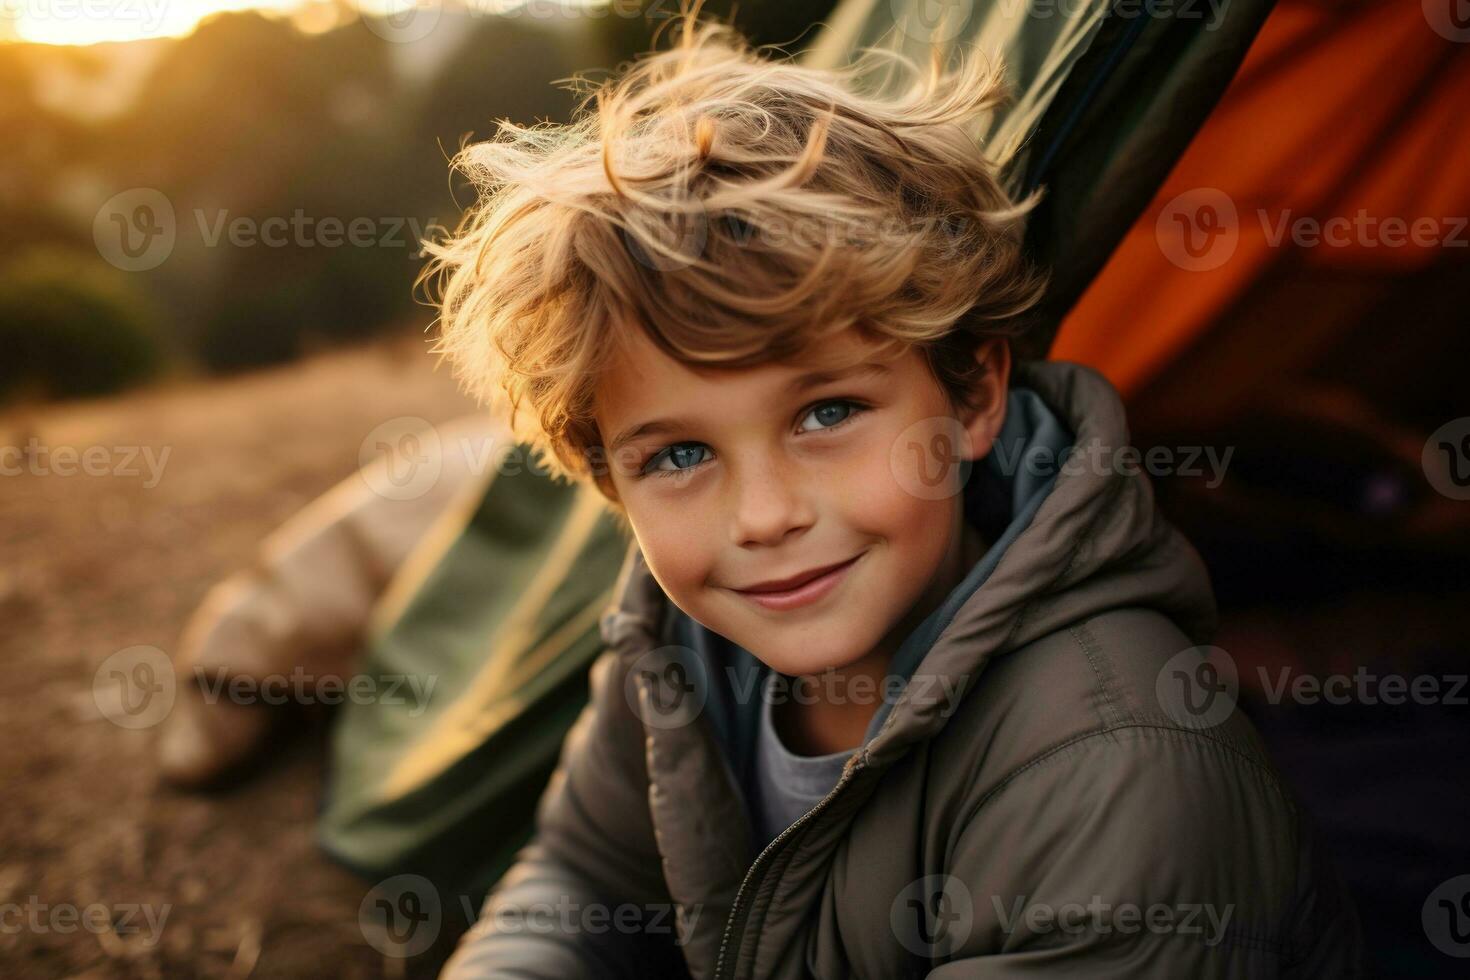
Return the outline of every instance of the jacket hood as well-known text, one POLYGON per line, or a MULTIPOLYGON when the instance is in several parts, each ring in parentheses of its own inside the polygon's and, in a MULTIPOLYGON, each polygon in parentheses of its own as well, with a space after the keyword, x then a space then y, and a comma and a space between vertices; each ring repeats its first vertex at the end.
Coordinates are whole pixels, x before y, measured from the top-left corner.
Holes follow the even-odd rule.
MULTIPOLYGON (((1189 542, 1158 512, 1150 484, 1131 449, 1123 404, 1115 388, 1095 370, 1069 362, 1019 362, 1014 372, 1005 424, 995 446, 970 474, 964 488, 966 517, 978 526, 989 548, 951 593, 907 638, 896 653, 889 672, 909 679, 899 696, 876 713, 860 754, 869 766, 883 766, 942 728, 958 699, 981 678, 989 661, 1108 609, 1141 605, 1165 613, 1196 644, 1207 643, 1215 630, 1216 607, 1206 568, 1189 542)), ((614 593, 617 598, 602 618, 603 640, 628 657, 670 645, 682 646, 710 720, 737 773, 747 763, 758 717, 759 698, 735 698, 735 690, 751 691, 770 668, 684 614, 664 595, 634 542, 629 549, 614 593)))

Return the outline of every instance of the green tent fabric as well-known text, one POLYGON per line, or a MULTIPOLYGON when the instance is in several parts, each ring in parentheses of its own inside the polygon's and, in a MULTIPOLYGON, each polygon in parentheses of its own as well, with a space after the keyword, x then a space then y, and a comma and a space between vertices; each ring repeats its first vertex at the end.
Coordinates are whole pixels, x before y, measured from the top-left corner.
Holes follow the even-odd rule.
MULTIPOLYGON (((334 723, 328 786, 317 830, 319 842, 332 857, 372 879, 409 871, 426 876, 439 886, 474 895, 494 883, 529 833, 534 805, 552 770, 561 741, 587 698, 587 668, 600 649, 598 617, 609 601, 628 539, 596 490, 554 482, 530 466, 495 466, 472 509, 452 509, 440 519, 390 588, 367 640, 361 672, 376 677, 381 691, 409 690, 395 680, 411 675, 434 683, 422 705, 399 695, 368 703, 346 700, 334 723)), ((508 445, 499 460, 525 460, 524 447, 508 445)))
POLYGON ((1046 197, 1029 219, 1026 246, 1032 257, 1052 271, 1052 281, 1017 355, 1044 358, 1062 320, 1144 208, 1223 93, 1276 0, 962 0, 938 5, 919 0, 850 0, 840 5, 803 60, 817 67, 838 67, 867 45, 896 49, 923 65, 935 45, 946 58, 961 44, 1004 59, 1013 93, 1009 106, 976 123, 972 134, 1001 169, 1008 191, 1019 197, 1044 184, 1046 197))
MULTIPOLYGON (((446 515, 409 569, 401 574, 364 652, 363 672, 383 676, 412 673, 436 678, 428 706, 347 703, 337 717, 318 841, 328 853, 372 879, 410 872, 427 876, 441 888, 478 897, 501 875, 531 831, 534 809, 564 737, 586 697, 586 669, 599 651, 598 621, 629 543, 593 490, 556 484, 531 469, 491 477, 474 511, 446 515)), ((1052 283, 1020 356, 1043 357, 1062 319, 1148 201, 1226 87, 1275 0, 1235 0, 1216 9, 1198 0, 1146 4, 1139 0, 1013 0, 935 5, 925 0, 843 0, 803 59, 816 67, 841 64, 867 45, 895 45, 923 62, 934 44, 944 53, 963 43, 1005 57, 1015 93, 1010 105, 977 124, 977 135, 1015 193, 1045 184, 1048 193, 1028 225, 1027 250, 1052 270, 1052 283), (952 21, 925 20, 934 9, 951 11, 952 21)))

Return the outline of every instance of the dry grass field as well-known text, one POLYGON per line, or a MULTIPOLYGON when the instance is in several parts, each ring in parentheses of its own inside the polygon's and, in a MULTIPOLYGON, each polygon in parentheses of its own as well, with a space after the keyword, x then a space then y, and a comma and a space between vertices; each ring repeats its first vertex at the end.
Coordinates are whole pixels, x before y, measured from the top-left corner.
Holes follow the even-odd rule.
POLYGON ((25 458, 9 450, 0 484, 0 723, 0 978, 432 977, 453 942, 449 929, 435 948, 409 962, 383 957, 365 941, 356 915, 370 885, 328 862, 312 844, 327 729, 320 719, 282 741, 253 776, 214 794, 182 794, 160 783, 153 754, 154 732, 125 730, 102 717, 93 695, 93 674, 109 653, 141 643, 172 653, 186 618, 212 584, 250 561, 262 536, 357 467, 360 443, 376 425, 399 415, 444 421, 472 408, 419 337, 315 356, 296 364, 223 381, 183 381, 115 398, 0 415, 0 446, 32 447, 25 458), (94 903, 109 910, 115 929, 78 924, 94 903))

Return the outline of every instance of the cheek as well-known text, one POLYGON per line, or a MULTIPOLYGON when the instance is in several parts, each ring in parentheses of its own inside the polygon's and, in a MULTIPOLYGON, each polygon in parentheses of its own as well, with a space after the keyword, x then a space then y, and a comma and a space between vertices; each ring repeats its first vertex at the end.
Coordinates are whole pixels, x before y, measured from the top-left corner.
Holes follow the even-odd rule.
POLYGON ((895 547, 903 547, 947 533, 956 497, 936 494, 924 487, 915 474, 916 460, 892 447, 903 444, 904 434, 886 429, 880 433, 875 432, 869 450, 854 458, 832 482, 844 490, 835 498, 841 502, 845 521, 853 528, 884 540, 895 547))
POLYGON ((959 498, 927 499, 908 492, 890 477, 886 482, 875 484, 880 488, 868 496, 868 516, 883 538, 895 564, 890 570, 896 582, 906 582, 921 585, 932 574, 944 555, 952 529, 954 509, 959 498))
POLYGON ((703 526, 696 514, 671 522, 667 508, 635 497, 632 501, 625 499, 628 517, 640 550, 656 580, 673 602, 687 613, 693 614, 699 592, 705 587, 716 564, 718 538, 712 530, 703 526))
POLYGON ((956 509, 963 505, 960 493, 938 495, 927 490, 915 493, 914 461, 889 454, 886 440, 882 452, 874 452, 865 458, 861 472, 853 472, 842 482, 853 490, 844 496, 847 523, 868 537, 881 541, 885 557, 884 578, 893 584, 895 601, 907 601, 922 589, 944 559, 954 528, 956 509))

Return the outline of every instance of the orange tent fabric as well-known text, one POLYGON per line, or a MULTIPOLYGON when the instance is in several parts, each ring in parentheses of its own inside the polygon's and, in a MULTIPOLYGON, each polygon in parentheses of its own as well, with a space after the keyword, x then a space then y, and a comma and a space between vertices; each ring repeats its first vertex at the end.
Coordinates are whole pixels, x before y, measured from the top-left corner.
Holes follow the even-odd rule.
MULTIPOLYGON (((1370 315, 1381 315, 1405 284, 1450 263, 1464 270, 1470 257, 1470 132, 1463 124, 1463 108, 1470 91, 1470 26, 1455 19, 1455 0, 1282 0, 1267 21, 1228 91, 1163 186, 1062 326, 1051 356, 1095 365, 1135 402, 1143 425, 1188 414, 1198 424, 1221 420, 1246 404, 1253 389, 1274 383, 1325 356, 1370 315)), ((1378 323, 1379 335, 1413 323, 1378 323)))

